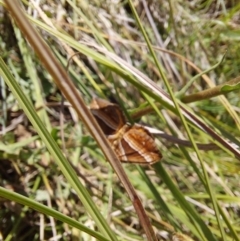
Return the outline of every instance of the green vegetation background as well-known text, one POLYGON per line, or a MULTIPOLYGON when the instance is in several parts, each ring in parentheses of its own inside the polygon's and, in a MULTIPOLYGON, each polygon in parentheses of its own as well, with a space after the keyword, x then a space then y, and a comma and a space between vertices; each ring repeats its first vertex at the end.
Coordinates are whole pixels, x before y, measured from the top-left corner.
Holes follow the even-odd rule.
MULTIPOLYGON (((155 140, 163 156, 161 162, 154 165, 141 167, 133 164, 123 164, 126 173, 141 199, 159 240, 240 240, 239 215, 239 161, 240 121, 239 75, 240 3, 236 1, 118 1, 43 1, 38 5, 32 1, 22 3, 30 21, 36 28, 63 66, 67 66, 69 57, 75 52, 80 52, 69 63, 69 75, 88 105, 94 95, 119 103, 128 116, 144 113, 137 121, 158 131, 155 140), (186 118, 182 108, 186 108, 215 134, 215 138, 207 132, 202 130, 197 123, 186 118), (171 97, 165 98, 165 93, 171 93, 175 102, 182 103, 179 110, 173 107, 171 97), (176 139, 172 140, 171 136, 188 141, 179 143, 176 139), (221 144, 221 139, 230 143, 231 147, 221 144), (159 92, 152 91, 155 84, 160 88, 159 92), (234 83, 224 84, 234 79, 234 83), (214 89, 215 97, 210 94, 214 89)), ((1 113, 0 147, 0 240, 23 240, 94 240, 94 236, 99 240, 146 240, 145 235, 130 201, 124 189, 94 140, 66 100, 61 108, 62 95, 52 79, 0 1, 1 5, 0 30, 1 72, 0 115, 1 113), (22 109, 28 109, 28 101, 34 105, 35 113, 28 112, 30 116, 38 115, 40 121, 51 135, 52 140, 42 138, 37 129, 32 126, 22 109), (67 166, 62 166, 60 150, 52 148, 56 155, 48 153, 52 141, 52 147, 56 142, 80 179, 82 186, 68 181, 75 176, 67 166), (109 227, 100 228, 102 222, 97 213, 101 213, 109 227), (113 231, 112 238, 108 236, 108 228, 113 231), (13 83, 14 92, 9 89, 9 83, 13 83), (87 205, 92 202, 95 206, 87 205)), ((44 130, 39 128, 44 137, 44 130)))

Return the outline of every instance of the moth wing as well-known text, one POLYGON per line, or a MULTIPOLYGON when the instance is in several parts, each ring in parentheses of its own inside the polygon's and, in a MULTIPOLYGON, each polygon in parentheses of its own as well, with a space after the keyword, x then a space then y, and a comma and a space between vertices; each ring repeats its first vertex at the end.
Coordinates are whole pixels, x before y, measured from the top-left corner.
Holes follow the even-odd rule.
POLYGON ((153 164, 160 160, 162 156, 156 145, 152 136, 144 127, 136 125, 134 125, 125 133, 120 141, 119 140, 118 147, 118 152, 116 151, 118 156, 121 161, 125 162, 129 162, 143 164, 153 164))

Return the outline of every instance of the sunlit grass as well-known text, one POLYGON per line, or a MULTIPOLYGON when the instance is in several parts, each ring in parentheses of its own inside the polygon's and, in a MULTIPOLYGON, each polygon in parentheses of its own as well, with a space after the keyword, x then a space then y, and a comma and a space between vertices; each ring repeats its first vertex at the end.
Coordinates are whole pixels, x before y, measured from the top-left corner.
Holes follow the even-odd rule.
MULTIPOLYGON (((38 29, 63 65, 67 66, 68 58, 76 51, 81 52, 70 61, 69 74, 88 105, 94 95, 119 103, 131 115, 135 110, 146 113, 138 122, 178 138, 188 140, 190 133, 195 144, 205 144, 205 146, 188 147, 177 144, 156 134, 156 142, 163 155, 162 161, 152 166, 141 167, 133 164, 124 164, 124 168, 142 201, 156 233, 160 240, 231 240, 237 240, 240 233, 238 222, 239 196, 239 162, 233 151, 220 143, 218 138, 214 139, 184 114, 183 108, 187 108, 197 118, 221 138, 229 142, 237 151, 240 142, 239 117, 240 107, 239 90, 234 90, 226 95, 182 105, 177 95, 193 77, 219 63, 226 52, 222 63, 204 76, 197 78, 183 96, 194 94, 237 77, 239 73, 239 51, 237 35, 239 4, 227 5, 219 1, 202 1, 191 5, 191 2, 137 3, 135 17, 127 2, 82 2, 80 6, 68 1, 67 5, 45 3, 34 13, 35 7, 24 5, 30 14, 30 20, 38 29), (191 132, 187 133, 178 112, 173 106, 170 98, 163 99, 168 90, 162 79, 163 73, 174 96, 191 132), (138 14, 140 22, 146 32, 163 72, 160 74, 152 54, 151 55, 135 18, 138 14), (215 149, 209 150, 207 145, 215 143, 215 149), (153 90, 154 83, 160 88, 159 92, 153 90), (173 51, 171 53, 161 51, 158 47, 173 51)), ((5 29, 0 40, 3 60, 14 77, 9 76, 1 63, 1 75, 6 82, 2 82, 1 100, 0 178, 1 184, 0 233, 5 241, 15 237, 19 240, 48 240, 59 235, 59 240, 93 240, 94 235, 100 240, 108 239, 94 221, 93 212, 101 213, 118 240, 145 240, 145 235, 130 201, 124 189, 94 140, 68 104, 61 110, 62 97, 50 76, 36 57, 16 26, 13 27, 16 38, 13 39, 11 25, 8 18, 3 18, 0 29, 5 29), (20 107, 15 93, 7 89, 6 79, 16 82, 29 101, 33 103, 36 112, 30 116, 36 115, 51 135, 51 139, 57 143, 77 174, 88 193, 85 202, 90 202, 96 205, 97 210, 86 210, 81 195, 71 180, 72 170, 64 167, 54 154, 47 151, 48 146, 42 136, 37 134, 38 129, 27 120, 20 107), (9 190, 24 195, 27 199, 9 192, 9 190), (59 124, 62 117, 64 124, 59 124)), ((21 103, 28 108, 28 102, 21 103)))

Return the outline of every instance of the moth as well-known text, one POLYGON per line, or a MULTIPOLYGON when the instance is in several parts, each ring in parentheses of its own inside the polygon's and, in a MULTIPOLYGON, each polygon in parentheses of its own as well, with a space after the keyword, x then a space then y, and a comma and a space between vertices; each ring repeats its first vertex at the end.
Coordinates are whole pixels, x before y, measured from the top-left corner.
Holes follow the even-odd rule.
POLYGON ((153 137, 149 131, 142 126, 137 124, 132 125, 128 124, 124 115, 121 109, 118 105, 99 98, 94 98, 90 105, 90 109, 96 120, 109 141, 113 149, 117 155, 120 161, 125 162, 140 164, 153 164, 160 160, 162 156, 155 143, 153 137))

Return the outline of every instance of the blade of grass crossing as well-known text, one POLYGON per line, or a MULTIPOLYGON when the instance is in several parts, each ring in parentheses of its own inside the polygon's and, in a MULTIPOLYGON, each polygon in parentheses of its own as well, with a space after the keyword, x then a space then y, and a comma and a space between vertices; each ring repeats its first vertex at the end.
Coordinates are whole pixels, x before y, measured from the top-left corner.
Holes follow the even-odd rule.
POLYGON ((177 113, 181 120, 190 140, 193 146, 199 160, 201 164, 201 167, 203 171, 204 177, 206 181, 207 190, 210 196, 214 209, 216 217, 222 237, 223 240, 227 239, 226 238, 225 232, 223 228, 222 221, 220 217, 219 211, 219 207, 215 198, 215 196, 211 187, 207 172, 206 171, 204 167, 202 159, 196 144, 192 136, 189 128, 183 115, 180 110, 178 103, 174 95, 170 85, 165 75, 162 67, 159 62, 153 49, 149 39, 144 28, 141 23, 140 19, 134 6, 132 1, 128 0, 128 2, 135 17, 137 24, 140 29, 140 30, 143 35, 148 47, 151 54, 157 67, 162 78, 164 82, 175 106, 177 111, 177 113))
POLYGON ((110 228, 106 221, 98 210, 96 206, 91 197, 85 188, 80 182, 78 177, 67 160, 66 160, 61 151, 54 140, 41 121, 35 111, 32 105, 19 87, 19 86, 16 82, 2 59, 0 57, 0 74, 1 74, 11 90, 18 101, 20 106, 22 107, 26 115, 33 125, 35 129, 46 145, 49 151, 53 156, 55 161, 56 161, 64 175, 69 182, 74 188, 87 211, 92 217, 103 234, 112 239, 118 241, 115 235, 110 228))
POLYGON ((156 202, 159 204, 162 209, 163 210, 159 210, 159 213, 163 213, 166 217, 167 220, 170 221, 171 225, 176 229, 174 230, 180 230, 180 229, 179 225, 168 207, 162 198, 153 184, 149 178, 146 174, 143 168, 139 166, 137 166, 137 170, 138 170, 143 179, 146 183, 151 191, 154 197, 156 202))
POLYGON ((193 223, 194 224, 197 231, 198 231, 200 240, 216 241, 216 239, 213 235, 211 231, 206 225, 194 209, 186 200, 182 194, 172 181, 171 179, 163 167, 161 163, 156 163, 155 166, 156 173, 157 173, 168 187, 169 189, 172 193, 175 198, 182 207, 185 212, 189 218, 193 223))

